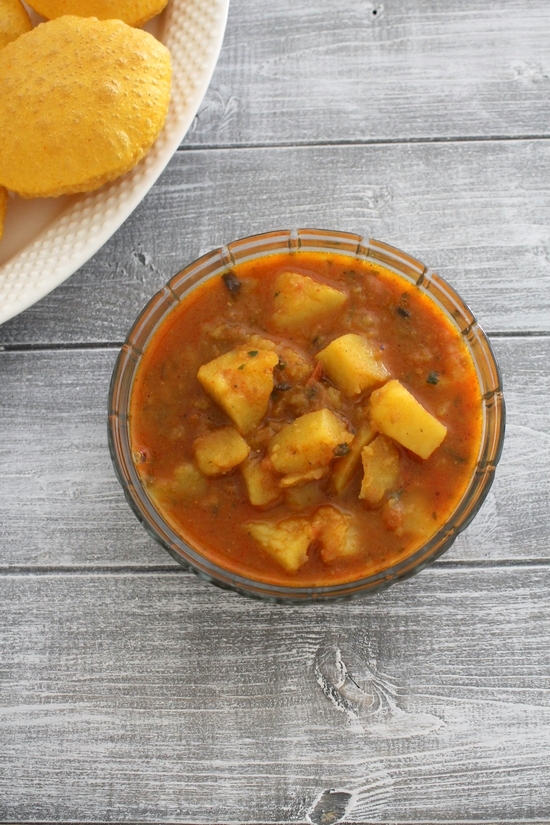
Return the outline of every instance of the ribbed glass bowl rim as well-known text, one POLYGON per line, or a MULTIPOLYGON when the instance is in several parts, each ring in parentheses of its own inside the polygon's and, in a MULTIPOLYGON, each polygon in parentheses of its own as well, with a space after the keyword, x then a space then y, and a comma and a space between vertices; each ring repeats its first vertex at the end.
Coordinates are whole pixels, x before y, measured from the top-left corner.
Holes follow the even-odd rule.
POLYGON ((341 231, 304 228, 274 231, 245 237, 211 251, 185 267, 151 298, 135 321, 117 358, 110 385, 108 407, 108 435, 110 452, 116 474, 133 511, 148 531, 180 564, 206 581, 248 596, 279 603, 310 603, 314 601, 341 600, 375 593, 420 571, 446 551, 477 514, 490 489, 502 449, 505 427, 505 406, 500 372, 488 339, 469 308, 449 284, 421 262, 402 251, 384 242, 341 231), (134 465, 129 437, 129 409, 133 380, 142 355, 167 315, 198 286, 211 278, 229 272, 241 262, 289 251, 297 253, 301 250, 311 252, 329 252, 379 264, 403 277, 408 284, 417 287, 437 304, 460 332, 475 363, 481 388, 483 412, 483 428, 479 458, 471 481, 449 520, 427 543, 401 562, 377 574, 348 583, 319 587, 293 587, 269 584, 244 577, 226 570, 205 557, 178 536, 164 520, 147 495, 134 465))

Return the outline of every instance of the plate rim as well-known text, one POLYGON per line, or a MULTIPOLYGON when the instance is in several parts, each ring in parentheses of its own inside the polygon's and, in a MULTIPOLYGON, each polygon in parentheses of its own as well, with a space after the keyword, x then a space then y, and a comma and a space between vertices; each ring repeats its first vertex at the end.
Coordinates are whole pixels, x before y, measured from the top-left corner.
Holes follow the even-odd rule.
MULTIPOLYGON (((174 88, 180 89, 185 79, 180 67, 173 63, 180 73, 173 73, 172 97, 166 123, 152 148, 134 169, 112 182, 94 191, 77 196, 21 249, 0 265, 0 325, 12 319, 39 301, 64 282, 97 253, 128 218, 154 185, 172 158, 189 130, 206 94, 219 58, 226 28, 230 0, 208 0, 214 17, 207 51, 204 47, 205 57, 198 69, 188 91, 189 99, 183 111, 178 111, 174 98, 174 88), (112 193, 125 186, 131 185, 128 195, 117 208, 115 214, 89 233, 84 243, 60 262, 53 271, 47 271, 28 292, 21 288, 12 299, 2 296, 2 290, 18 279, 18 272, 24 260, 38 263, 41 249, 56 233, 56 226, 62 231, 62 226, 76 210, 86 211, 86 204, 104 196, 107 202, 113 200, 112 193), (143 178, 131 187, 132 177, 139 176, 143 178), (172 134, 167 138, 170 127, 172 134), (154 146, 161 147, 155 152, 154 146)), ((176 6, 187 9, 190 4, 171 0, 162 14, 158 39, 163 42, 169 39, 171 16, 175 16, 176 6)), ((202 6, 206 0, 198 0, 202 6)))

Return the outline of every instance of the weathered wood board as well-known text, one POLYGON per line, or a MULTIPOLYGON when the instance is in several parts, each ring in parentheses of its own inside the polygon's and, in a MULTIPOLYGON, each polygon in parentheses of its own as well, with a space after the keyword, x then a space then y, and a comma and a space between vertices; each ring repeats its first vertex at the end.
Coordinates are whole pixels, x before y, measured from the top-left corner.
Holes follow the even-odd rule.
MULTIPOLYGON (((127 505, 111 465, 107 445, 107 398, 110 376, 118 352, 98 349, 0 353, 0 466, 0 522, 2 530, 2 552, 0 566, 7 566, 172 565, 171 557, 148 537, 127 505)), ((550 522, 547 517, 550 488, 550 375, 547 368, 550 357, 550 337, 514 337, 494 340, 495 351, 502 368, 507 400, 507 437, 496 480, 479 516, 444 557, 445 560, 514 561, 550 560, 550 522)))
POLYGON ((422 138, 448 138, 456 136, 507 137, 549 135, 548 96, 550 81, 550 57, 548 46, 550 7, 542 0, 525 0, 520 4, 511 0, 475 0, 459 5, 443 0, 345 0, 324 0, 316 5, 303 0, 284 0, 274 3, 241 0, 231 3, 225 40, 213 81, 185 144, 204 145, 295 144, 301 142, 343 142, 371 140, 412 140, 422 138))
POLYGON ((486 330, 493 332, 527 331, 550 332, 550 141, 527 141, 373 146, 308 147, 178 152, 157 184, 117 234, 79 272, 28 311, 0 327, 0 344, 92 343, 122 341, 143 305, 171 276, 199 256, 232 240, 258 232, 305 226, 344 230, 386 241, 419 258, 452 283, 471 306, 486 330))
POLYGON ((1 820, 46 821, 337 823, 345 814, 347 822, 489 822, 546 821, 550 803, 550 569, 513 567, 487 569, 432 568, 368 601, 306 607, 271 606, 226 593, 185 573, 123 573, 103 575, 13 575, 0 578, 0 624, 3 639, 0 726, 0 816, 1 820))
POLYGON ((550 6, 546 0, 476 0, 459 6, 442 0, 339 0, 231 1, 226 36, 216 71, 193 126, 157 184, 106 246, 57 290, 0 328, 0 823, 181 823, 185 825, 269 825, 543 823, 550 822, 550 318, 550 6), (459 289, 490 336, 503 373, 507 405, 507 435, 495 482, 478 517, 441 559, 419 575, 373 598, 340 604, 292 607, 262 604, 218 589, 185 572, 145 533, 128 506, 112 469, 107 446, 107 392, 118 349, 143 303, 181 267, 219 245, 252 233, 303 226, 340 229, 385 240, 420 258, 459 289))

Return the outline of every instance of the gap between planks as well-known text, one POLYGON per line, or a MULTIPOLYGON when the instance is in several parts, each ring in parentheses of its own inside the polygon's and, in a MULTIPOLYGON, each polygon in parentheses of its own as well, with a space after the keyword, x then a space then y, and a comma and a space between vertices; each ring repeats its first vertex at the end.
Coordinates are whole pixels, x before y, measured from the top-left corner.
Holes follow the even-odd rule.
POLYGON ((462 136, 457 135, 453 136, 384 138, 337 140, 301 141, 284 141, 267 143, 261 142, 251 142, 239 144, 230 143, 194 144, 196 143, 182 144, 178 147, 177 152, 237 151, 241 150, 262 149, 270 150, 275 149, 328 147, 363 146, 388 146, 406 144, 432 144, 510 142, 545 141, 550 140, 550 134, 541 134, 536 133, 528 135, 518 135, 462 136))
MULTIPOLYGON (((91 565, 85 566, 55 565, 49 566, 15 565, 9 566, 0 566, 0 577, 33 576, 70 576, 74 577, 105 576, 123 576, 178 575, 195 576, 193 572, 182 567, 173 565, 103 565, 99 566, 91 565)), ((500 560, 496 561, 484 560, 458 560, 450 561, 438 560, 429 565, 429 569, 435 571, 483 570, 516 569, 545 570, 550 567, 550 559, 546 560, 524 559, 526 560, 500 560)))
MULTIPOLYGON (((69 351, 83 352, 88 351, 119 351, 126 342, 122 341, 106 342, 94 342, 44 343, 28 343, 6 344, 0 345, 0 356, 4 353, 58 352, 69 351)), ((522 331, 515 330, 511 331, 488 331, 484 329, 487 336, 491 339, 507 340, 530 339, 550 339, 550 330, 522 331)))

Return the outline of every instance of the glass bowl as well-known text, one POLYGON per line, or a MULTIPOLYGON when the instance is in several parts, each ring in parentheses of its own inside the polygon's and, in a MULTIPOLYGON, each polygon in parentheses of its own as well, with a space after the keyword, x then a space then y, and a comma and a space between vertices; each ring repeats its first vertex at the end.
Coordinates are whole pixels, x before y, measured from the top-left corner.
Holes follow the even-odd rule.
POLYGON ((242 594, 274 602, 308 603, 317 600, 335 600, 375 593, 420 571, 449 548, 460 532, 466 528, 479 510, 490 488, 501 453, 505 426, 505 408, 500 374, 489 342, 472 313, 452 287, 418 260, 385 243, 344 232, 309 229, 270 232, 238 240, 204 255, 177 274, 150 300, 136 320, 119 354, 112 377, 109 395, 109 446, 115 470, 131 508, 147 530, 183 566, 207 581, 242 594), (467 487, 451 516, 432 538, 404 560, 374 575, 347 583, 315 587, 298 587, 269 584, 241 576, 227 570, 210 560, 181 538, 164 519, 145 490, 135 466, 129 436, 129 411, 134 378, 144 352, 167 316, 197 287, 209 279, 229 273, 239 263, 291 250, 337 254, 379 264, 402 277, 408 286, 414 285, 435 302, 461 334, 476 368, 482 396, 482 434, 477 464, 467 487))

